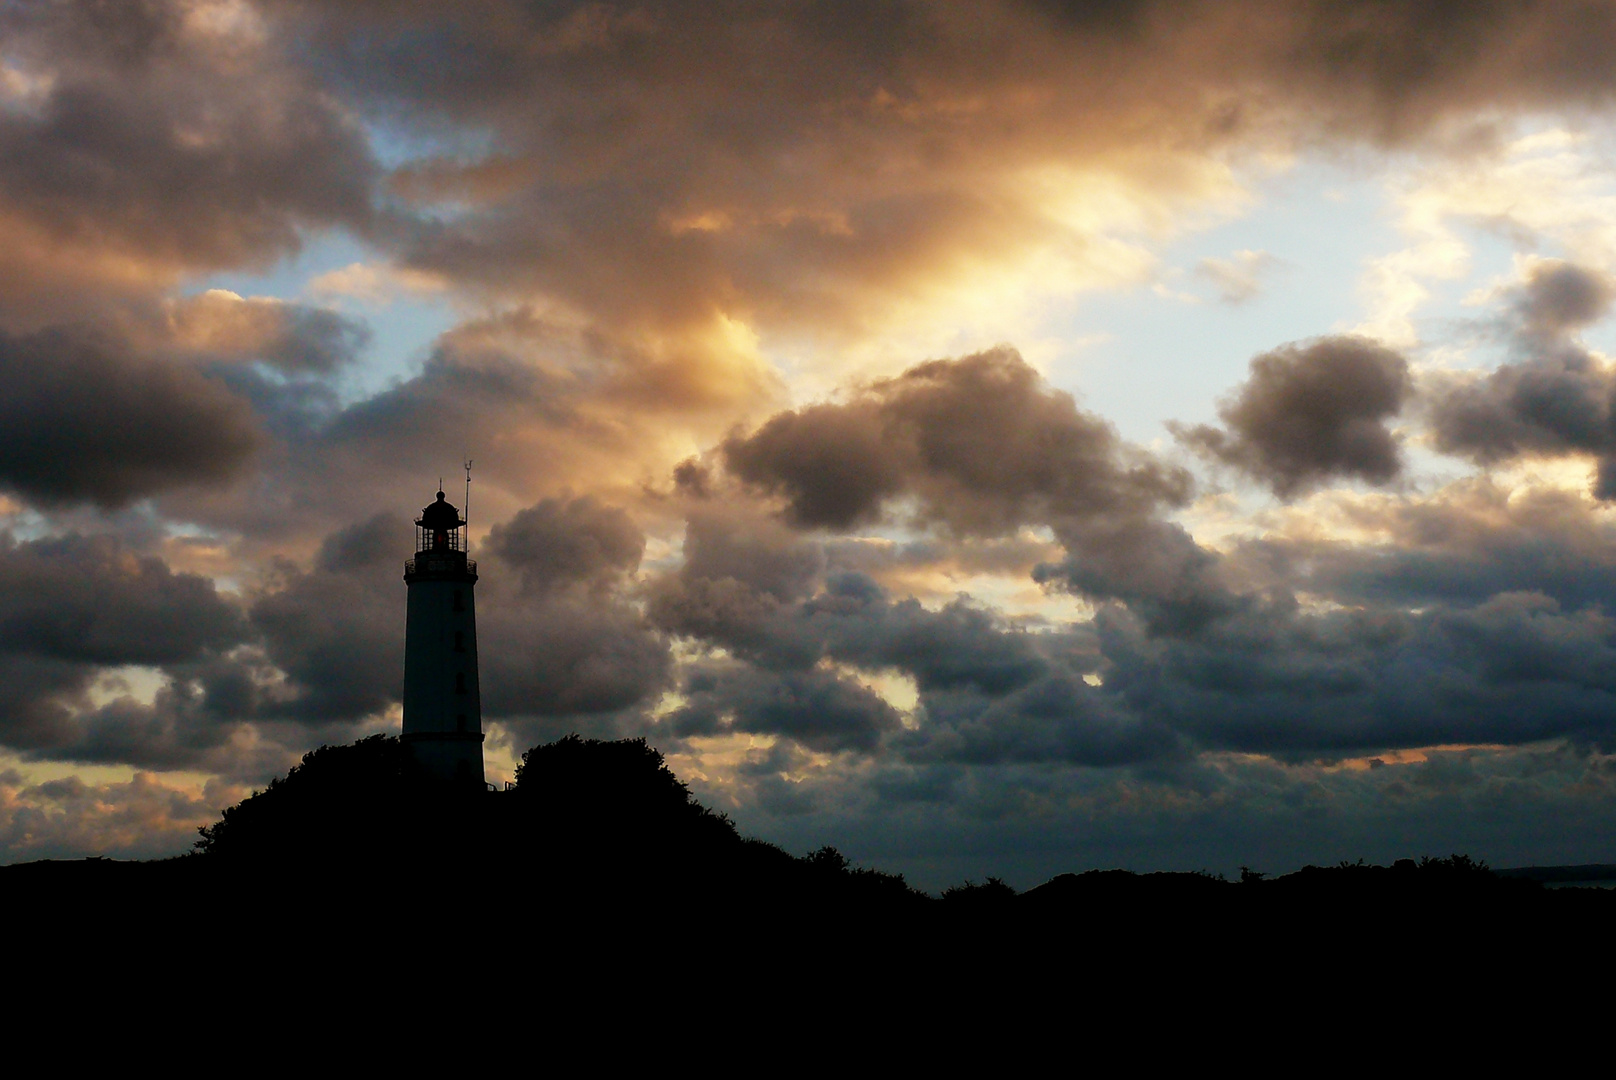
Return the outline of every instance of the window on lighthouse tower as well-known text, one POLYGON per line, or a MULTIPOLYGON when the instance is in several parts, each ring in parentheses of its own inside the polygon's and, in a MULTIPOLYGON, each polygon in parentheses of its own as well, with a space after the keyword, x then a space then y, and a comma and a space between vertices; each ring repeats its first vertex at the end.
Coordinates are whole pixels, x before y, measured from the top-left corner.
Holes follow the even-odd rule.
POLYGON ((465 676, 465 672, 456 672, 455 692, 463 694, 467 692, 465 676))

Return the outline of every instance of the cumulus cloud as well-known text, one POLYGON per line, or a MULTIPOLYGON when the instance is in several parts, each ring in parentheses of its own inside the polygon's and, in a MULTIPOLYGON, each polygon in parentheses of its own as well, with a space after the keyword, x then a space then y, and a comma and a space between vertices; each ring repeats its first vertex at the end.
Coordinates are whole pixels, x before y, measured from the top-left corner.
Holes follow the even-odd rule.
POLYGON ((1185 501, 1191 488, 1187 475, 1122 442, 1109 423, 1078 408, 1070 395, 1050 388, 1013 349, 1002 348, 962 358, 921 364, 892 379, 876 381, 845 403, 821 405, 779 414, 748 436, 733 436, 720 448, 724 464, 739 479, 783 499, 787 516, 797 525, 840 528, 877 519, 886 501, 901 493, 919 497, 921 520, 934 520, 961 534, 1000 535, 1026 522, 1046 523, 1063 518, 1136 516, 1185 501))
POLYGON ((382 514, 326 537, 314 568, 304 573, 288 567, 281 587, 256 599, 251 608, 251 621, 262 635, 267 659, 285 675, 285 685, 259 702, 260 714, 287 717, 312 723, 355 722, 381 713, 400 698, 403 680, 404 592, 401 567, 414 539, 407 519, 399 515, 382 514))
POLYGON ((177 574, 156 557, 134 550, 113 536, 68 536, 19 542, 8 536, 0 550, 0 594, 0 667, 5 668, 9 690, 0 713, 0 744, 44 756, 93 761, 122 761, 165 767, 194 762, 229 737, 220 720, 198 706, 190 682, 250 635, 238 609, 218 593, 210 580, 189 574, 177 574), (102 671, 127 665, 160 668, 170 680, 150 705, 123 694, 99 701, 92 692, 102 671))
POLYGON ((671 328, 709 321, 715 307, 750 323, 850 330, 988 260, 1009 274, 1032 251, 1069 265, 1092 257, 1104 225, 1066 212, 1026 175, 1069 168, 1073 182, 1124 175, 1126 190, 1198 198, 1209 186, 1198 155, 1244 143, 1264 148, 1327 136, 1389 144, 1410 142, 1457 114, 1603 101, 1611 89, 1600 51, 1616 34, 1608 11, 1582 2, 1457 8, 1389 3, 1150 3, 1091 6, 1006 1, 971 5, 898 2, 855 13, 800 4, 761 10, 745 4, 555 5, 536 10, 510 0, 451 15, 414 2, 348 7, 286 3, 264 5, 322 75, 361 105, 389 118, 418 116, 490 133, 485 146, 447 147, 403 164, 389 176, 392 192, 421 206, 454 205, 455 218, 407 233, 398 246, 405 265, 509 295, 546 295, 612 323, 671 328))
MULTIPOLYGON (((183 520, 246 591, 245 618, 230 599, 129 547, 79 575, 94 604, 62 582, 86 555, 16 544, 17 592, 0 605, 0 669, 15 692, 0 712, 6 743, 38 756, 208 768, 261 780, 295 743, 345 737, 397 704, 408 525, 391 508, 419 507, 435 476, 477 446, 485 576, 479 587, 485 706, 511 739, 589 730, 775 740, 740 782, 803 819, 839 801, 811 795, 825 754, 866 775, 868 798, 985 820, 1075 820, 1106 799, 1310 798, 1336 781, 1295 761, 1430 741, 1566 739, 1582 750, 1610 739, 1605 534, 1572 506, 1520 497, 1502 507, 1455 490, 1358 511, 1386 540, 1339 544, 1281 531, 1211 549, 1176 520, 1191 494, 1190 474, 1127 442, 1007 349, 922 364, 792 411, 768 356, 859 347, 960 303, 998 305, 1145 275, 1141 236, 1169 236, 1191 210, 1235 206, 1239 164, 1326 142, 1410 147, 1477 117, 1606 103, 1615 17, 1601 4, 899 2, 851 11, 806 4, 431 4, 153 3, 8 7, 0 132, 0 372, 8 381, 0 481, 58 523, 139 502, 159 526, 183 520), (335 228, 368 244, 365 261, 311 283, 312 293, 370 297, 433 289, 474 316, 437 341, 418 373, 360 401, 337 393, 368 332, 332 310, 217 292, 177 296, 222 268, 261 271, 335 228), (987 600, 955 596, 941 567, 1083 596, 1081 622, 1027 632, 987 600), (149 664, 163 680, 153 696, 91 691, 113 664, 149 664), (1271 788, 1243 753, 1290 760, 1271 788), (914 688, 901 710, 872 688, 887 677, 914 688)), ((1364 343, 1334 337, 1261 356, 1215 426, 1185 438, 1288 498, 1340 478, 1390 484, 1402 466, 1393 420, 1410 397, 1406 364, 1364 343)), ((1574 339, 1610 305, 1610 286, 1592 270, 1542 263, 1509 301, 1512 362, 1495 374, 1428 384, 1437 444, 1485 463, 1541 452, 1611 459, 1607 366, 1574 339)), ((1254 295, 1264 255, 1245 251, 1199 269, 1230 304, 1254 295)), ((92 794, 12 784, 28 807, 86 805, 92 794)))
POLYGON ((588 495, 567 500, 547 498, 491 529, 487 546, 521 573, 524 589, 534 592, 550 592, 569 585, 606 587, 619 582, 638 567, 645 548, 645 536, 622 509, 604 505, 588 495))
POLYGON ((239 474, 260 444, 261 430, 247 402, 188 366, 131 355, 126 344, 91 331, 56 329, 22 336, 0 335, 0 377, 8 387, 0 408, 0 482, 31 499, 48 504, 88 501, 114 506, 176 486, 220 484, 239 474))
POLYGON ((267 298, 243 298, 229 291, 216 289, 163 305, 163 328, 168 348, 204 358, 257 360, 288 374, 328 374, 354 361, 371 336, 367 327, 334 311, 267 298))
MULTIPOLYGON (((478 591, 478 633, 481 696, 486 718, 517 728, 536 717, 578 718, 630 709, 658 695, 668 679, 670 661, 666 643, 613 587, 636 562, 643 539, 620 512, 589 499, 544 502, 521 513, 491 538, 478 591)), ((385 513, 327 536, 310 570, 285 569, 283 581, 254 601, 250 618, 261 635, 266 658, 285 682, 253 690, 251 716, 313 724, 355 724, 381 716, 401 699, 406 592, 401 571, 413 538, 406 518, 385 513)))
POLYGON ((128 781, 92 784, 74 776, 33 782, 14 770, 0 771, 0 859, 8 863, 92 855, 125 858, 161 858, 185 849, 194 840, 197 828, 214 821, 223 802, 244 792, 216 784, 203 789, 167 783, 149 772, 138 772, 128 781))
POLYGON ((364 231, 375 215, 368 192, 379 171, 349 110, 284 56, 270 27, 246 4, 235 20, 199 20, 199 5, 163 2, 116 6, 76 3, 13 7, 3 17, 9 64, 39 88, 29 108, 0 110, 0 231, 10 255, 0 273, 0 319, 17 329, 84 313, 110 297, 145 297, 191 271, 237 266, 260 267, 300 246, 299 230, 343 223, 364 231))
POLYGON ((649 707, 669 684, 673 666, 667 643, 632 607, 621 602, 592 603, 576 598, 549 597, 537 601, 489 604, 478 610, 482 697, 485 715, 537 738, 540 733, 553 737, 567 733, 558 726, 534 721, 557 720, 569 731, 594 717, 649 707))
POLYGON ((966 536, 1002 536, 1030 523, 1049 527, 1065 549, 1065 558, 1039 568, 1039 581, 1090 596, 1120 598, 1147 610, 1153 625, 1162 632, 1189 632, 1241 602, 1219 581, 1218 558, 1161 513, 1186 502, 1192 488, 1188 473, 1122 441, 1107 422, 1078 408, 1070 395, 1051 389, 1013 350, 1002 348, 954 360, 928 362, 862 389, 847 401, 778 414, 750 435, 732 435, 719 453, 729 471, 752 488, 782 500, 787 519, 800 526, 844 527, 878 518, 887 502, 900 494, 914 500, 916 522, 966 536))
POLYGON ((1015 762, 1034 762, 1092 766, 1114 766, 1166 760, 1182 754, 1188 746, 1172 728, 1149 717, 1141 717, 1074 674, 1056 670, 1008 694, 994 697, 968 692, 935 693, 926 698, 926 724, 898 742, 905 760, 927 763, 946 762, 971 765, 997 765, 1015 762))
POLYGON ((822 751, 875 750, 883 734, 900 726, 899 714, 889 703, 860 683, 837 674, 817 669, 777 672, 741 666, 728 671, 699 669, 689 674, 680 690, 686 702, 663 721, 677 737, 712 736, 735 732, 785 736, 803 747, 822 751))
POLYGON ((1331 337, 1283 347, 1252 359, 1250 379, 1219 410, 1228 430, 1202 425, 1169 425, 1181 441, 1202 454, 1248 473, 1285 499, 1339 476, 1382 485, 1397 478, 1403 465, 1398 439, 1387 426, 1413 394, 1413 382, 1405 358, 1363 337, 1331 337))
POLYGON ((667 641, 630 601, 631 580, 644 552, 645 536, 624 510, 585 496, 567 499, 550 498, 524 509, 491 531, 487 546, 504 581, 488 574, 479 616, 485 712, 531 740, 586 726, 603 734, 624 734, 633 724, 632 714, 647 707, 670 683, 673 665, 667 641))
POLYGON ((1529 455, 1587 454, 1600 461, 1595 491, 1600 498, 1616 497, 1616 429, 1612 423, 1612 403, 1616 396, 1616 372, 1579 342, 1577 331, 1607 315, 1616 296, 1611 280, 1601 272, 1555 260, 1533 262, 1509 302, 1510 313, 1504 328, 1514 358, 1487 374, 1451 373, 1432 375, 1427 388, 1431 426, 1438 448, 1487 464, 1529 455))

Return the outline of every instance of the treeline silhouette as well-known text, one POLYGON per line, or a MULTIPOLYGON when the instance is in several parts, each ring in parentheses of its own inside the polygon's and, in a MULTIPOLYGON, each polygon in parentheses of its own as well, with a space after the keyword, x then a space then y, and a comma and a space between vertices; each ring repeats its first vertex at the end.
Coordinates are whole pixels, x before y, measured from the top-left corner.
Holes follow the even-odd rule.
POLYGON ((522 895, 525 901, 568 910, 569 917, 591 919, 653 902, 660 910, 735 904, 816 908, 822 912, 925 903, 930 899, 895 874, 855 867, 832 847, 795 858, 775 845, 742 836, 728 817, 703 807, 644 739, 605 741, 570 736, 524 753, 513 786, 503 792, 442 790, 414 776, 408 749, 393 736, 373 736, 352 745, 320 748, 264 790, 225 811, 220 821, 204 829, 189 862, 199 871, 300 880, 314 875, 326 886, 354 892, 401 888, 414 897, 492 886, 522 895))
POLYGON ((1434 942, 1488 942, 1486 949, 1461 949, 1449 972, 1522 961, 1544 934, 1604 940, 1616 896, 1600 889, 1546 889, 1534 880, 1500 875, 1468 855, 1315 867, 1272 878, 1247 868, 1233 881, 1209 873, 1067 873, 1021 894, 998 878, 959 884, 932 898, 898 875, 856 866, 831 846, 800 856, 740 834, 730 819, 701 805, 645 740, 605 741, 569 737, 527 751, 509 791, 442 791, 420 782, 399 739, 377 735, 351 745, 323 747, 204 829, 192 855, 152 862, 58 861, 0 867, 0 896, 14 924, 36 928, 39 942, 97 942, 113 949, 202 941, 221 951, 334 959, 372 972, 486 968, 478 942, 514 935, 531 963, 597 985, 614 971, 642 970, 670 948, 729 965, 733 978, 775 978, 787 954, 809 982, 832 978, 827 957, 878 956, 911 972, 971 972, 973 978, 1045 978, 1055 970, 1140 984, 1155 972, 1193 968, 1249 984, 1314 957, 1367 959, 1434 942))

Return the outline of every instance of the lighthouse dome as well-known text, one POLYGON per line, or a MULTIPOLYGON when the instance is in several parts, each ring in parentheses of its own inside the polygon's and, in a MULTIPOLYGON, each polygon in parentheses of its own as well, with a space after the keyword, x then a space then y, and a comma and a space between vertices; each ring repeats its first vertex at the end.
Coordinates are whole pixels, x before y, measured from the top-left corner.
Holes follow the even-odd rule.
POLYGON ((440 490, 434 503, 424 508, 421 517, 416 524, 423 528, 431 531, 456 529, 464 525, 457 508, 445 500, 445 493, 440 490))

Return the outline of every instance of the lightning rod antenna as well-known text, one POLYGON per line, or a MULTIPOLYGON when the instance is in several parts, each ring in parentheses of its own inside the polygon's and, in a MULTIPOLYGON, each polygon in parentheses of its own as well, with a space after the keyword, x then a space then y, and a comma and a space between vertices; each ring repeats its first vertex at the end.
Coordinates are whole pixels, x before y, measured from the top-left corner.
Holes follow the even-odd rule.
POLYGON ((470 541, 469 514, 471 478, 471 469, 474 459, 466 458, 464 462, 466 490, 464 519, 466 523, 466 547, 469 552, 470 541))

